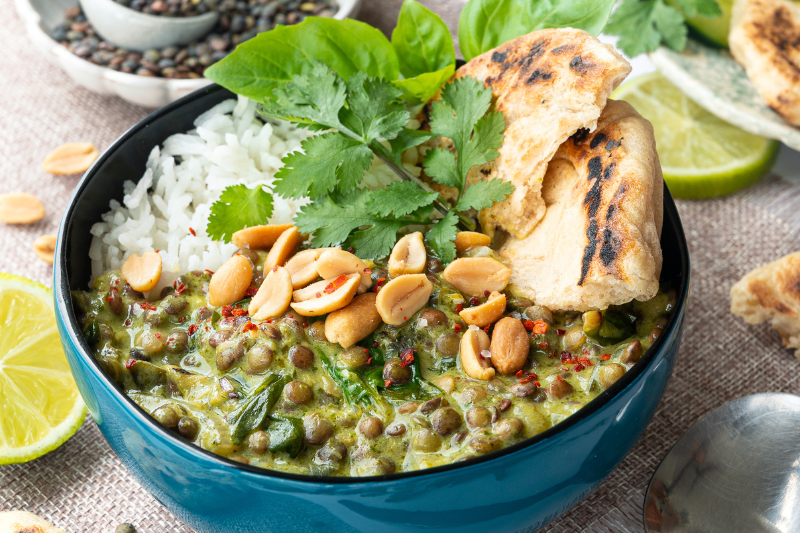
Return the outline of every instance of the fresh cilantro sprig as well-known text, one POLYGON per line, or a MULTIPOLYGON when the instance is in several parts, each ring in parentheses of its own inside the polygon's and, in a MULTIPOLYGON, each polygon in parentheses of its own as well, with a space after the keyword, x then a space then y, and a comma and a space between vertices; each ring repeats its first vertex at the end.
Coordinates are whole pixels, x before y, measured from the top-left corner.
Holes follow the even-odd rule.
POLYGON ((222 240, 229 242, 233 233, 246 227, 264 223, 272 215, 273 207, 272 195, 264 190, 263 186, 257 186, 251 190, 244 184, 228 186, 222 193, 219 199, 212 205, 206 231, 209 237, 215 240, 222 240))
POLYGON ((654 50, 662 43, 677 51, 681 50, 686 46, 688 32, 685 20, 698 16, 714 18, 721 16, 721 10, 715 0, 673 0, 667 3, 663 0, 621 0, 605 29, 606 33, 620 37, 617 46, 626 54, 631 57, 654 50))

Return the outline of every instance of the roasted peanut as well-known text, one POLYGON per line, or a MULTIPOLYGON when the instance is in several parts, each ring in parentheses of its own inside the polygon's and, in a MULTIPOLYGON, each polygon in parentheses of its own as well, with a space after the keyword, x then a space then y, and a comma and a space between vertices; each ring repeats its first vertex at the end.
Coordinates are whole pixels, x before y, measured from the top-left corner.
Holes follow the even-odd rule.
POLYGON ((23 193, 0 194, 0 221, 9 224, 30 224, 41 220, 45 215, 45 209, 43 204, 34 195, 23 193))
POLYGON ((57 239, 55 235, 42 235, 35 240, 33 244, 33 248, 36 255, 42 260, 50 264, 54 264, 54 255, 57 239))
POLYGON ((514 374, 523 367, 528 357, 530 346, 530 342, 526 331, 521 321, 507 316, 496 323, 492 336, 490 350, 493 367, 501 374, 514 374))
POLYGON ((54 150, 47 156, 42 164, 42 169, 46 172, 56 175, 71 175, 85 172, 98 157, 99 153, 92 143, 68 143, 60 146, 54 150))
POLYGON ((418 274, 424 271, 427 257, 423 241, 423 236, 421 232, 414 232, 403 237, 395 244, 390 256, 388 265, 390 277, 394 278, 406 274, 418 274))
MULTIPOLYGON (((326 294, 325 290, 326 290, 333 280, 331 279, 326 279, 314 283, 304 288, 295 290, 293 293, 293 302, 302 302, 314 298, 320 298, 326 294)), ((351 274, 346 276, 347 280, 354 279, 361 279, 357 274, 351 274)))
POLYGON ((140 256, 136 254, 130 255, 122 266, 121 270, 122 276, 131 287, 136 291, 145 292, 149 291, 157 285, 161 277, 162 265, 161 256, 155 252, 149 251, 140 256))
POLYGON ((347 274, 359 273, 361 281, 357 293, 362 294, 368 290, 372 284, 370 272, 365 263, 359 258, 349 252, 338 249, 332 249, 323 253, 317 261, 317 270, 320 276, 325 279, 330 278, 335 278, 342 274, 349 275, 347 274))
POLYGON ((466 374, 472 378, 487 381, 495 376, 495 370, 491 365, 490 361, 481 355, 482 352, 490 349, 490 340, 488 335, 481 329, 468 329, 462 338, 460 349, 460 358, 462 366, 466 374))
POLYGON ((447 394, 452 393, 455 388, 455 379, 451 376, 442 376, 434 381, 435 385, 447 394))
POLYGON ((300 302, 294 302, 290 304, 293 309, 302 316, 318 316, 332 312, 347 306, 353 300, 359 285, 359 277, 355 276, 348 277, 344 276, 343 284, 339 285, 339 278, 331 280, 326 280, 332 291, 327 293, 323 292, 319 298, 313 297, 300 302))
POLYGON ((303 235, 299 233, 298 229, 294 226, 290 226, 277 239, 267 255, 264 266, 265 270, 271 269, 277 266, 283 266, 294 253, 298 246, 303 240, 303 235))
POLYGON ((482 233, 469 231, 457 232, 454 243, 455 243, 457 254, 461 255, 468 249, 474 246, 489 246, 491 239, 489 236, 482 233))
POLYGON ((470 296, 483 295, 485 291, 498 292, 502 291, 507 285, 512 271, 495 259, 484 257, 475 257, 473 258, 461 258, 454 261, 447 266, 442 275, 445 281, 453 286, 461 292, 470 296))
POLYGON ((625 374, 626 370, 624 366, 618 363, 609 363, 602 367, 599 372, 599 379, 600 383, 604 388, 608 388, 625 374))
POLYGON ((506 304, 506 297, 503 293, 494 292, 490 296, 487 302, 481 305, 475 307, 463 309, 459 314, 464 321, 469 325, 475 325, 481 327, 488 326, 501 318, 505 310, 506 304))
POLYGON ((292 298, 292 284, 291 277, 285 267, 275 267, 269 270, 261 286, 256 294, 252 299, 248 309, 249 313, 253 320, 264 320, 278 316, 284 313, 288 308, 292 298))
POLYGON ((246 228, 233 233, 231 240, 237 247, 242 248, 247 247, 254 250, 261 249, 267 249, 273 246, 281 235, 287 230, 293 227, 291 224, 279 224, 275 225, 259 225, 246 228))
POLYGON ((293 289, 299 289, 306 286, 317 278, 318 274, 316 262, 322 253, 333 248, 322 248, 318 249, 311 249, 302 251, 293 256, 286 264, 286 268, 291 276, 292 279, 293 289))
POLYGON ((377 295, 376 304, 378 312, 385 323, 392 325, 399 325, 404 323, 412 316, 426 305, 433 289, 433 285, 424 274, 410 274, 395 278, 385 285, 377 295))
POLYGON ((338 343, 345 349, 352 346, 372 333, 381 323, 381 317, 377 310, 376 303, 377 295, 371 291, 354 298, 350 304, 343 308, 328 315, 325 321, 325 336, 329 342, 338 343))
POLYGON ((252 277, 252 267, 250 262, 246 257, 237 254, 228 259, 213 275, 209 283, 208 298, 208 303, 213 306, 229 305, 242 299, 251 283, 252 277))

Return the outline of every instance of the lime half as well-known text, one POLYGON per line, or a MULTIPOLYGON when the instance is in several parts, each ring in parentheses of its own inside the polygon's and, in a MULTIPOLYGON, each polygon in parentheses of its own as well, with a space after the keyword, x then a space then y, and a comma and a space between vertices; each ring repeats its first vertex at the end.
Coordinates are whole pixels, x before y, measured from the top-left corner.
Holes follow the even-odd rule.
POLYGON ((653 125, 658 152, 665 180, 673 196, 680 198, 706 198, 729 194, 757 182, 770 170, 775 161, 779 147, 779 142, 762 138, 743 131, 718 118, 692 101, 660 74, 651 74, 635 78, 621 86, 612 94, 613 98, 627 101, 653 125))
POLYGON ((0 464, 27 462, 57 448, 76 432, 83 423, 87 411, 69 369, 57 332, 52 291, 44 286, 23 277, 0 273, 0 464))

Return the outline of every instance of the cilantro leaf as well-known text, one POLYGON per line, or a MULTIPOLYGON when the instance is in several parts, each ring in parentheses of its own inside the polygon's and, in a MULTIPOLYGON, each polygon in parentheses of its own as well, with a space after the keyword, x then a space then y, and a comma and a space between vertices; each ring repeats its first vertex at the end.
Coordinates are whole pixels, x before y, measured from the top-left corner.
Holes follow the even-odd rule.
MULTIPOLYGON (((347 86, 343 79, 326 65, 315 61, 310 69, 305 69, 303 74, 293 76, 292 80, 281 87, 274 89, 272 98, 267 98, 262 101, 261 109, 264 114, 272 117, 295 122, 317 124, 331 128, 344 129, 339 119, 339 113, 345 105, 347 94, 347 86)), ((360 73, 353 76, 362 76, 360 73)))
POLYGON ((500 179, 494 179, 486 181, 479 181, 469 186, 464 194, 458 202, 455 208, 456 211, 465 211, 471 209, 480 210, 491 206, 494 202, 498 202, 503 200, 514 191, 514 185, 500 179))
POLYGON ((458 219, 454 211, 450 211, 429 230, 425 235, 425 240, 443 263, 448 263, 453 261, 456 256, 456 250, 454 241, 456 236, 458 219))
POLYGON ((347 84, 347 101, 349 105, 348 121, 350 128, 359 133, 364 142, 368 144, 375 140, 387 140, 395 138, 410 120, 410 114, 398 100, 404 92, 392 84, 384 80, 369 77, 363 72, 352 76, 347 84))
POLYGON ((426 131, 403 128, 394 139, 390 140, 391 154, 391 158, 397 166, 402 166, 402 154, 410 148, 415 147, 434 137, 433 135, 426 131))
POLYGON ((611 16, 605 32, 620 37, 617 46, 630 57, 655 50, 662 42, 674 50, 680 51, 685 47, 688 33, 685 20, 699 15, 713 18, 722 15, 716 0, 674 0, 673 5, 668 5, 662 0, 622 0, 611 16))
POLYGON ((246 227, 266 224, 273 211, 272 195, 264 190, 262 186, 256 186, 253 190, 242 184, 227 187, 221 194, 219 199, 212 205, 206 232, 213 240, 223 240, 229 243, 233 233, 246 227))
POLYGON ((462 182, 460 174, 458 172, 455 155, 448 150, 441 148, 435 148, 427 152, 423 164, 428 176, 438 183, 448 187, 460 187, 462 182))
POLYGON ((308 138, 301 143, 304 152, 292 152, 283 159, 284 166, 276 173, 275 192, 285 197, 298 199, 306 196, 316 199, 322 197, 337 188, 341 190, 351 190, 358 185, 371 164, 373 155, 369 147, 358 141, 336 132, 330 132, 308 138))
POLYGON ((324 247, 340 245, 346 242, 355 249, 357 255, 364 259, 376 259, 388 255, 395 243, 397 231, 410 222, 393 219, 384 219, 366 214, 366 202, 370 193, 365 190, 358 190, 345 196, 339 196, 335 199, 328 196, 302 208, 295 218, 295 224, 304 234, 313 232, 312 243, 313 247, 324 247), (348 238, 352 232, 356 232, 352 238, 348 238))
POLYGON ((477 121, 474 128, 474 132, 471 139, 458 155, 463 161, 462 165, 465 170, 465 175, 473 167, 477 165, 482 165, 495 159, 499 154, 498 150, 501 146, 503 141, 503 132, 505 128, 505 121, 502 113, 496 112, 492 112, 485 115, 477 121))
POLYGON ((407 181, 397 181, 389 184, 385 189, 379 189, 370 193, 365 205, 368 214, 380 217, 390 217, 388 216, 400 217, 411 214, 420 208, 431 205, 438 197, 438 192, 426 192, 414 183, 407 181))

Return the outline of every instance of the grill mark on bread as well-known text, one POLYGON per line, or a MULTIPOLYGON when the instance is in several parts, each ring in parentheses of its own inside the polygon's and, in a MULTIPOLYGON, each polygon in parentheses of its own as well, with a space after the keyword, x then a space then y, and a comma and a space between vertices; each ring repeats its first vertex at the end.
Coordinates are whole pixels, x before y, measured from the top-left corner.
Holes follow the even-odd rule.
POLYGON ((491 60, 496 63, 504 63, 506 60, 508 52, 504 52, 494 52, 491 57, 491 60))
POLYGON ((525 84, 530 84, 534 83, 539 80, 543 80, 546 81, 552 79, 552 73, 547 72, 543 72, 537 68, 526 81, 525 84))
POLYGON ((615 140, 611 140, 606 144, 605 149, 609 153, 614 149, 620 146, 621 144, 622 139, 616 141, 615 140))
POLYGON ((583 284, 589 271, 593 259, 597 249, 597 237, 598 227, 595 218, 591 219, 587 228, 587 233, 588 243, 585 248, 581 266, 581 276, 578 284, 579 286, 583 284))
POLYGON ((768 309, 770 308, 775 310, 782 314, 795 315, 793 311, 775 297, 771 289, 766 283, 759 279, 752 279, 748 285, 749 291, 758 299, 761 306, 768 309))
POLYGON ((594 150, 595 149, 606 139, 606 135, 601 132, 594 136, 594 137, 590 143, 590 149, 594 150))
POLYGON ((576 55, 570 62, 570 68, 578 74, 582 75, 589 71, 594 65, 589 62, 585 62, 580 55, 576 55))

